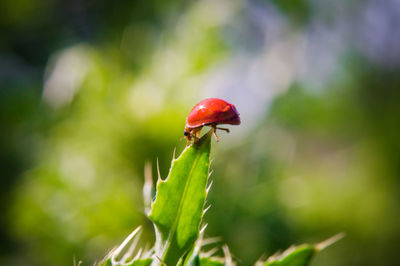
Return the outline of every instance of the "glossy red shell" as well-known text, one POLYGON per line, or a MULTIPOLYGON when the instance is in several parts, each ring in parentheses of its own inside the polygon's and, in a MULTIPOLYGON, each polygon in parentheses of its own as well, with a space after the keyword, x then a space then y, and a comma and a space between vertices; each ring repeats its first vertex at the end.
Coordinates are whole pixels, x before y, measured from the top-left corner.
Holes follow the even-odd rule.
POLYGON ((200 102, 196 105, 192 109, 187 118, 186 125, 187 128, 194 128, 211 124, 225 124, 238 125, 241 123, 240 118, 235 106, 221 99, 215 98, 209 98, 200 102))

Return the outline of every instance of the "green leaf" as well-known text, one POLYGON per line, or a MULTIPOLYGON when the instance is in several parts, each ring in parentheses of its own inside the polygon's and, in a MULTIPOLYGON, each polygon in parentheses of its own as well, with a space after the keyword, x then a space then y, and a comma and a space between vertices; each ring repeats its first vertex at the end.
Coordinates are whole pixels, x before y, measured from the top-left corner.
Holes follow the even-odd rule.
POLYGON ((151 249, 143 252, 143 249, 137 248, 137 244, 139 240, 141 231, 141 227, 138 227, 117 247, 110 251, 104 259, 100 262, 95 264, 97 266, 149 266, 153 262, 152 255, 153 253, 151 249))
POLYGON ((153 202, 149 216, 155 225, 156 231, 156 237, 155 254, 160 260, 168 265, 176 265, 180 258, 191 249, 195 241, 199 235, 200 227, 207 190, 207 184, 209 175, 210 157, 210 145, 211 131, 195 143, 185 148, 178 159, 173 159, 169 174, 166 180, 159 179, 157 185, 156 200, 153 202))
POLYGON ((222 258, 210 257, 200 257, 200 255, 196 255, 189 261, 184 264, 186 266, 225 266, 224 260, 222 258))
POLYGON ((205 258, 200 258, 199 263, 200 266, 223 266, 226 264, 220 260, 215 259, 211 258, 203 257, 205 258))
POLYGON ((121 262, 113 263, 110 257, 108 259, 97 265, 100 266, 150 266, 153 260, 151 258, 135 260, 134 262, 130 263, 123 263, 121 262))
POLYGON ((133 261, 135 262, 129 263, 124 263, 120 262, 116 263, 112 263, 111 259, 110 258, 97 265, 102 266, 150 266, 153 261, 151 258, 145 259, 141 259, 133 261))
POLYGON ((299 246, 290 248, 283 253, 283 254, 276 256, 270 257, 264 265, 265 266, 304 266, 308 265, 316 251, 316 250, 313 246, 306 244, 304 244, 299 246))
POLYGON ((264 263, 258 263, 255 265, 274 266, 307 266, 311 261, 314 255, 318 252, 324 249, 344 237, 344 233, 340 233, 320 243, 315 245, 303 244, 298 246, 292 247, 288 249, 281 254, 278 254, 271 257, 264 263))
POLYGON ((217 238, 213 238, 203 239, 203 230, 200 236, 197 240, 194 246, 190 251, 191 252, 186 253, 184 258, 183 263, 178 264, 178 266, 184 265, 185 266, 197 266, 210 265, 210 266, 214 265, 218 266, 219 265, 223 266, 226 265, 237 265, 233 263, 231 254, 227 245, 223 245, 222 249, 225 257, 217 257, 213 255, 218 251, 217 247, 210 249, 206 252, 200 252, 203 247, 208 245, 215 244, 218 240, 217 238))
POLYGON ((148 259, 141 259, 137 260, 132 263, 127 265, 128 266, 150 266, 153 260, 150 258, 146 258, 148 259))

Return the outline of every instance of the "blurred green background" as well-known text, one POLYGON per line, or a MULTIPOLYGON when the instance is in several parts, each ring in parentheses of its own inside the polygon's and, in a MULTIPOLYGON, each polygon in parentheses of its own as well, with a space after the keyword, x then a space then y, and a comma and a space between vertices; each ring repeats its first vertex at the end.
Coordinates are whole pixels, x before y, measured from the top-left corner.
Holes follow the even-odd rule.
POLYGON ((17 0, 0 2, 0 212, 0 265, 72 265, 74 257, 88 265, 101 258, 140 224, 144 225, 148 242, 153 241, 152 229, 144 214, 141 193, 145 161, 151 161, 154 173, 158 157, 162 177, 167 175, 174 147, 178 154, 186 144, 181 139, 187 113, 198 101, 210 97, 219 97, 234 103, 241 114, 242 126, 232 128, 231 134, 220 133, 221 141, 213 144, 213 187, 207 201, 212 205, 206 216, 208 236, 221 236, 240 265, 250 265, 263 254, 270 255, 291 245, 306 242, 315 243, 343 231, 347 237, 317 256, 312 265, 399 265, 400 215, 400 2, 396 0, 336 1, 295 0, 291 1, 234 0, 166 1, 91 1, 17 0))

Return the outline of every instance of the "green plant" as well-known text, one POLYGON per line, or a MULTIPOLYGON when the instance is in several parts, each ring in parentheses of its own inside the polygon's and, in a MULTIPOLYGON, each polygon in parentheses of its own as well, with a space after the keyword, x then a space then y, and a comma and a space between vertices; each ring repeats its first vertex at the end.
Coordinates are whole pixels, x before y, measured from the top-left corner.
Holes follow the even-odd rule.
MULTIPOLYGON (((134 230, 123 242, 120 246, 112 250, 99 265, 116 266, 128 265, 132 266, 149 265, 202 265, 235 265, 227 246, 223 246, 224 257, 213 256, 217 249, 212 249, 207 252, 203 252, 203 248, 215 241, 208 239, 203 239, 203 235, 206 225, 201 226, 203 215, 209 209, 205 207, 205 200, 211 184, 207 186, 210 174, 209 170, 210 166, 211 130, 196 142, 186 147, 177 160, 173 158, 170 170, 167 178, 162 180, 159 173, 155 200, 153 201, 152 192, 152 183, 151 178, 147 178, 144 188, 144 196, 149 219, 153 222, 155 230, 156 240, 153 248, 143 249, 137 247, 140 236, 140 227, 134 230)), ((296 247, 292 247, 281 254, 274 255, 265 260, 261 259, 254 265, 275 266, 304 266, 309 264, 314 254, 341 238, 341 233, 317 245, 304 244, 296 247)))

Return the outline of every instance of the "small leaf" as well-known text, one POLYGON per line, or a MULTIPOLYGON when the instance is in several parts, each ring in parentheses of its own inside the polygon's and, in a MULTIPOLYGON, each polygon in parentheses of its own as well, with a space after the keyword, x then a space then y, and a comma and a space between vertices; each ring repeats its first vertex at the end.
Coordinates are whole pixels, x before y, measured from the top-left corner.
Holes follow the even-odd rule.
POLYGON ((141 259, 137 260, 130 264, 126 265, 127 266, 150 266, 152 262, 152 259, 150 258, 146 258, 148 259, 141 259))
POLYGON ((100 264, 97 265, 102 266, 150 266, 153 260, 150 258, 144 259, 140 259, 130 263, 112 263, 111 259, 110 258, 104 261, 100 264))
POLYGON ((315 245, 303 244, 298 246, 292 247, 288 249, 281 254, 279 254, 272 256, 264 263, 260 262, 256 263, 256 265, 271 266, 308 266, 312 259, 315 254, 323 249, 339 240, 344 237, 344 233, 340 233, 320 243, 315 245))
POLYGON ((200 223, 203 215, 203 211, 205 200, 207 194, 206 189, 209 175, 210 157, 210 147, 211 131, 195 143, 185 148, 178 159, 173 159, 169 174, 166 180, 158 180, 157 186, 156 199, 152 206, 149 218, 154 222, 156 230, 156 236, 155 255, 164 263, 168 265, 176 265, 180 258, 191 249, 195 241, 199 235, 200 223))
POLYGON ((265 266, 304 266, 308 265, 312 258, 316 250, 313 246, 306 244, 304 244, 299 246, 290 248, 280 255, 270 257, 264 265, 265 266))
POLYGON ((148 250, 144 252, 141 248, 135 253, 140 236, 141 228, 142 227, 138 227, 117 247, 110 251, 108 255, 100 262, 94 265, 99 266, 142 266, 151 265, 152 261, 153 261, 152 256, 152 250, 148 250))
POLYGON ((200 258, 199 265, 202 266, 225 266, 225 263, 220 260, 215 259, 211 258, 206 258, 207 257, 203 258, 200 258))

